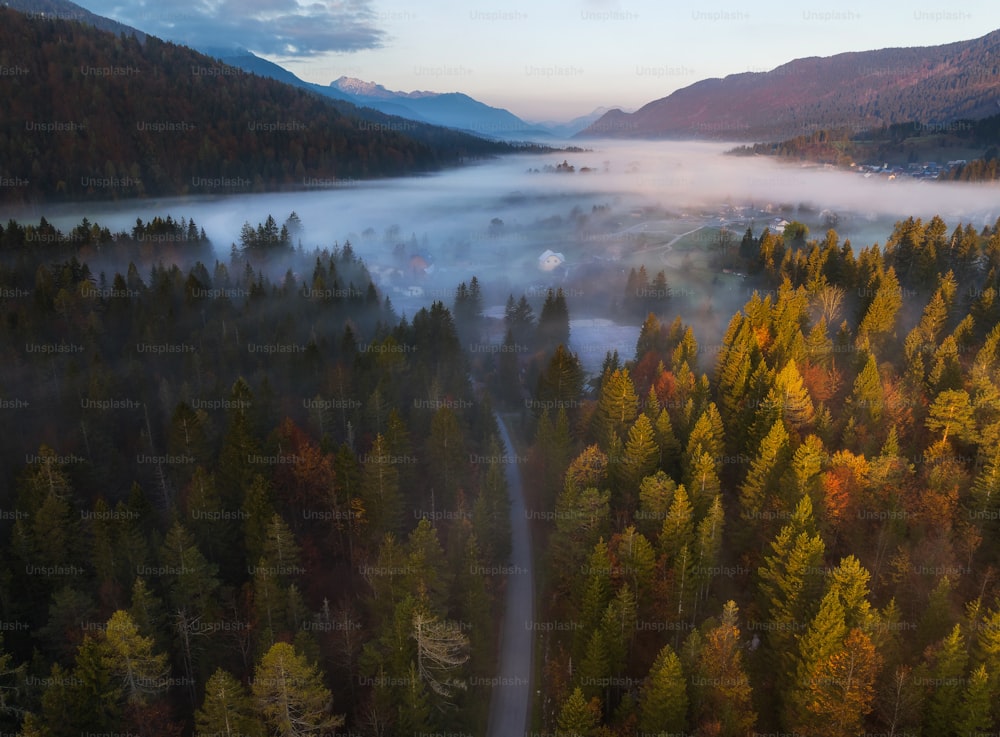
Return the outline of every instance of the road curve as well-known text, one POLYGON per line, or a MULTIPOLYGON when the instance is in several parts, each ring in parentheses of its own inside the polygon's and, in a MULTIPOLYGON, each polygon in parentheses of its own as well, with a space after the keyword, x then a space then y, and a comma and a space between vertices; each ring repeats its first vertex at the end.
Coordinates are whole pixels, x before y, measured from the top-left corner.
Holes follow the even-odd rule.
MULTIPOLYGON (((495 683, 491 696, 487 737, 521 737, 527 731, 531 704, 532 656, 534 628, 529 626, 534 619, 532 555, 530 533, 520 470, 516 462, 506 463, 507 486, 510 503, 511 540, 510 572, 507 577, 506 598, 500 638, 499 664, 495 683)), ((502 418, 495 414, 500 434, 508 459, 517 458, 502 418)))

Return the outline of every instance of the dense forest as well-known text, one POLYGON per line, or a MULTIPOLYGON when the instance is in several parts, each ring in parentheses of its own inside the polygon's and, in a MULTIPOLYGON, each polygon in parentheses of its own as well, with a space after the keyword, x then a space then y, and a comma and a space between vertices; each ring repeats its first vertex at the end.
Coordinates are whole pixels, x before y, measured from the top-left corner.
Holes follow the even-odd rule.
MULTIPOLYGON (((480 682, 494 671, 495 623, 491 616, 503 579, 492 575, 509 546, 506 486, 490 403, 471 386, 452 313, 440 301, 404 320, 379 293, 349 243, 306 253, 290 245, 298 220, 293 214, 281 226, 272 218, 244 229, 228 263, 216 260, 197 223, 160 217, 118 234, 85 221, 65 234, 43 221, 26 227, 10 221, 0 234, 4 422, 19 429, 2 443, 2 526, 0 710, 3 731, 31 736, 111 732, 139 734, 293 734, 277 706, 288 703, 311 732, 343 724, 373 734, 410 734, 448 727, 480 734, 488 699, 480 682), (124 264, 115 272, 92 273, 89 262, 124 264)), ((479 290, 477 282, 462 286, 457 315, 475 317, 479 290)))
POLYGON ((6 120, 13 123, 0 133, 0 198, 10 201, 109 199, 199 193, 244 192, 332 185, 338 181, 429 171, 464 160, 515 150, 509 145, 387 115, 323 97, 228 66, 192 50, 148 36, 141 41, 134 36, 108 33, 78 22, 28 16, 0 6, 0 65, 6 120))
POLYGON ((742 156, 763 155, 849 167, 853 164, 880 165, 886 162, 898 164, 918 163, 938 159, 939 163, 958 158, 957 152, 972 150, 981 151, 980 157, 942 170, 937 179, 953 181, 992 181, 998 178, 996 160, 1000 137, 1000 114, 978 120, 959 120, 944 124, 924 124, 916 122, 890 125, 858 132, 846 127, 823 129, 775 143, 760 143, 735 147, 729 153, 742 156))
POLYGON ((1000 547, 1000 229, 911 219, 899 222, 885 244, 855 248, 832 231, 814 240, 804 227, 745 234, 736 254, 755 292, 721 336, 698 336, 673 310, 666 274, 621 276, 627 309, 648 311, 633 356, 607 355, 601 373, 588 378, 571 349, 571 299, 549 290, 541 306, 511 293, 503 321, 505 350, 481 351, 487 328, 478 279, 458 284, 451 306, 438 301, 407 318, 398 316, 349 243, 311 250, 295 247, 298 217, 246 225, 224 261, 194 221, 158 217, 119 234, 86 221, 64 234, 44 221, 0 227, 1 412, 9 431, 0 451, 0 623, 0 716, 3 731, 32 737, 127 731, 135 735, 483 734, 496 664, 498 620, 510 543, 505 463, 522 462, 539 571, 536 613, 535 731, 559 735, 691 734, 744 736, 752 733, 966 735, 987 732, 1000 721, 1000 547), (500 445, 494 406, 521 441, 512 459, 500 445))
POLYGON ((720 343, 701 344, 680 316, 648 315, 631 361, 609 356, 593 396, 583 400, 579 363, 558 350, 537 389, 553 406, 538 421, 530 460, 544 567, 540 618, 554 625, 543 636, 544 728, 560 735, 748 735, 753 732, 812 735, 900 734, 961 735, 989 733, 1000 721, 1000 589, 997 582, 1000 469, 999 308, 1000 230, 947 225, 935 218, 899 222, 885 245, 855 250, 830 230, 821 241, 797 227, 795 239, 747 231, 739 251, 758 291, 732 319, 720 343))

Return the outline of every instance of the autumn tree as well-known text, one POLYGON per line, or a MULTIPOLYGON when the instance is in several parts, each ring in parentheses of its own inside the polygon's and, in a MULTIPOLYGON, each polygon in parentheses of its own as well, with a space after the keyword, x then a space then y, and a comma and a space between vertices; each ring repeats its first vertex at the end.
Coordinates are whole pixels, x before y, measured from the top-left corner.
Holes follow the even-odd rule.
POLYGON ((278 642, 271 646, 255 669, 252 692, 256 708, 265 721, 271 734, 281 737, 296 737, 319 733, 339 727, 344 723, 344 717, 331 714, 332 699, 330 691, 323 685, 321 677, 315 666, 311 664, 288 643, 278 642))
POLYGON ((751 684, 743 666, 738 619, 738 608, 731 599, 724 605, 720 622, 707 633, 700 652, 697 672, 692 677, 694 695, 692 699, 693 721, 721 737, 741 737, 751 730, 756 720, 751 701, 751 684))

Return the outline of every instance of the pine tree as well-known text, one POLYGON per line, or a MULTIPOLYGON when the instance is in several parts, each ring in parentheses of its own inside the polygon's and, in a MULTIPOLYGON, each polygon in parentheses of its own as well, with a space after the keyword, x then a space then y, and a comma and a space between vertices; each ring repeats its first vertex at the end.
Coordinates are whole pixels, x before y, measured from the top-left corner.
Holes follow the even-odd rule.
POLYGON ((402 697, 398 699, 397 716, 397 734, 414 734, 426 733, 433 728, 433 707, 430 696, 423 680, 419 675, 415 661, 411 663, 409 669, 403 677, 402 697))
POLYGON ((387 532, 396 532, 400 530, 404 513, 402 496, 399 487, 397 465, 390 454, 385 438, 380 433, 376 437, 368 454, 364 456, 359 493, 367 513, 370 535, 378 537, 387 532))
POLYGON ((627 484, 626 489, 622 489, 621 503, 615 506, 622 506, 627 509, 634 506, 635 495, 638 490, 641 480, 656 470, 659 454, 655 439, 655 431, 648 417, 644 414, 639 414, 635 422, 629 430, 624 452, 623 468, 623 475, 627 484))
POLYGON ((694 482, 692 472, 694 463, 701 458, 702 454, 707 454, 715 461, 717 472, 721 464, 721 459, 723 455, 725 434, 721 417, 714 403, 710 403, 694 425, 687 442, 685 456, 686 465, 684 477, 685 486, 691 486, 694 482))
POLYGON ((808 733, 831 737, 858 733, 863 730, 864 718, 872 711, 874 696, 874 683, 881 665, 881 659, 867 634, 858 629, 852 629, 841 647, 817 666, 813 673, 811 698, 807 706, 813 730, 808 733))
POLYGON ((445 554, 442 548, 437 529, 425 518, 420 520, 409 536, 408 545, 406 591, 416 598, 426 597, 431 611, 444 611, 451 582, 451 575, 445 554))
POLYGON ((460 489, 466 488, 467 465, 469 457, 464 434, 458 417, 450 407, 444 405, 435 412, 431 422, 430 433, 427 440, 428 474, 429 482, 435 493, 435 507, 442 509, 453 509, 460 489))
POLYGON ((796 431, 801 431, 813 422, 815 413, 812 401, 802 379, 794 360, 789 360, 775 378, 775 383, 765 402, 780 408, 780 415, 788 427, 796 431))
POLYGON ((654 313, 650 312, 646 317, 641 327, 635 351, 636 362, 640 362, 648 352, 652 351, 659 354, 665 350, 666 346, 662 338, 660 321, 654 313))
MULTIPOLYGON (((511 539, 510 503, 505 470, 501 463, 489 464, 478 496, 473 506, 472 527, 475 537, 480 545, 483 558, 491 565, 500 565, 507 561, 510 553, 511 539)), ((495 440, 490 445, 489 453, 498 457, 501 453, 499 444, 495 440)))
POLYGON ((535 319, 532 307, 528 302, 526 296, 522 294, 519 300, 515 303, 512 293, 508 299, 505 311, 505 325, 512 332, 515 343, 526 345, 534 339, 535 319))
POLYGON ((778 482, 786 470, 791 454, 788 434, 783 423, 780 419, 773 424, 753 460, 745 481, 740 489, 741 518, 747 520, 764 520, 763 512, 774 505, 774 498, 778 490, 778 482))
POLYGON ((639 499, 639 509, 635 516, 636 526, 647 538, 654 537, 658 534, 671 506, 676 488, 676 483, 666 474, 662 471, 658 471, 654 474, 646 477, 640 482, 639 499))
POLYGON ((611 672, 611 659, 603 628, 597 628, 590 635, 583 656, 579 662, 579 667, 574 669, 576 681, 582 689, 584 695, 590 698, 598 697, 604 690, 602 684, 606 683, 611 672))
POLYGON ((584 656, 586 647, 594 631, 598 629, 613 594, 611 583, 612 566, 608 546, 602 538, 594 545, 586 565, 581 570, 585 575, 579 581, 580 588, 574 593, 581 626, 575 633, 574 654, 579 661, 584 656))
POLYGON ((679 733, 685 730, 687 723, 688 698, 686 688, 686 681, 680 659, 669 645, 665 645, 659 652, 640 693, 639 704, 640 713, 639 724, 640 731, 646 734, 671 733, 679 733))
POLYGON ((686 487, 689 491, 694 512, 696 517, 703 516, 707 511, 716 497, 720 494, 721 484, 718 471, 719 461, 704 451, 700 457, 696 458, 691 465, 689 473, 689 481, 690 485, 686 487))
POLYGON ((699 585, 699 599, 704 601, 707 597, 709 586, 713 577, 712 572, 717 566, 722 548, 724 524, 724 512, 720 496, 716 496, 712 501, 712 505, 697 526, 694 550, 697 575, 696 580, 699 585))
POLYGON ((654 575, 656 555, 652 545, 642 533, 636 531, 635 527, 630 525, 625 531, 613 539, 616 543, 615 554, 623 572, 623 576, 628 582, 638 602, 645 601, 649 593, 649 589, 654 575))
POLYGON ((200 622, 209 620, 218 610, 216 591, 220 588, 217 578, 217 566, 208 562, 198 548, 192 535, 179 522, 175 522, 166 536, 161 551, 161 558, 167 573, 165 579, 167 618, 175 635, 175 643, 182 661, 185 675, 189 680, 189 697, 194 698, 193 684, 196 670, 200 664, 201 657, 208 645, 207 631, 200 626, 200 622))
POLYGON ((301 737, 342 726, 345 717, 330 714, 331 694, 324 686, 319 672, 288 643, 279 642, 270 647, 255 669, 252 692, 257 709, 267 724, 271 733, 279 737, 301 737))
POLYGON ((613 435, 621 436, 635 420, 638 413, 638 399, 629 372, 625 369, 619 369, 614 371, 602 385, 601 392, 594 415, 594 435, 603 447, 607 447, 613 435))
POLYGON ((576 687, 561 707, 558 715, 556 737, 596 737, 596 732, 600 717, 600 709, 599 702, 586 700, 580 687, 576 687))
POLYGON ((689 502, 685 488, 682 484, 676 488, 671 505, 661 528, 658 540, 658 547, 670 560, 674 560, 684 546, 691 548, 694 544, 694 523, 693 510, 689 502))
POLYGON ((539 317, 536 340, 539 348, 545 350, 550 350, 559 345, 569 345, 570 327, 569 314, 563 290, 559 288, 554 292, 549 288, 539 317))
POLYGON ((869 353, 862 369, 855 380, 851 394, 848 400, 847 407, 857 422, 870 426, 876 425, 880 421, 884 411, 884 395, 881 381, 874 356, 869 353))
POLYGON ((242 734, 248 737, 263 737, 264 733, 263 725, 254 713, 254 706, 244 686, 228 672, 220 667, 215 672, 206 684, 204 701, 195 715, 196 730, 200 734, 212 734, 221 737, 237 737, 242 734))
POLYGON ((972 735, 985 733, 995 722, 992 716, 996 706, 996 692, 988 674, 985 664, 981 664, 971 672, 958 711, 958 721, 953 732, 957 735, 972 735))
POLYGON ((535 399, 537 408, 570 410, 576 408, 583 390, 584 377, 582 367, 578 357, 567 349, 563 344, 558 344, 544 372, 539 376, 535 399))
POLYGON ((932 670, 935 687, 932 694, 925 704, 924 727, 936 733, 945 734, 959 722, 962 692, 960 686, 968 656, 965 639, 959 624, 955 624, 951 632, 937 645, 934 665, 932 670))
POLYGON ((552 558, 555 571, 560 572, 560 578, 578 570, 600 538, 610 536, 610 492, 597 490, 593 486, 581 489, 568 480, 564 490, 557 501, 555 512, 556 526, 551 539, 552 558))
POLYGON ((661 409, 656 418, 654 429, 658 452, 659 468, 672 475, 679 475, 680 465, 680 451, 681 447, 675 435, 669 415, 666 409, 661 409))
POLYGON ((153 695, 166 691, 169 671, 165 654, 155 654, 153 638, 141 636, 131 617, 125 610, 118 610, 109 618, 104 634, 104 647, 102 651, 105 666, 112 675, 120 680, 122 692, 129 703, 138 703, 153 695))
POLYGON ((812 620, 823 578, 822 565, 825 545, 815 530, 810 499, 806 496, 801 499, 789 523, 784 526, 770 545, 772 553, 764 557, 764 563, 758 570, 762 615, 774 625, 766 634, 768 647, 779 673, 790 675, 794 673, 793 658, 794 633, 801 629, 803 622, 812 620))
POLYGON ((608 673, 615 674, 622 673, 628 660, 629 651, 636 628, 637 616, 637 604, 634 591, 627 581, 620 587, 610 602, 603 616, 600 630, 608 656, 608 673))
POLYGON ((929 409, 926 425, 932 432, 941 432, 943 441, 947 440, 950 433, 961 442, 975 442, 976 436, 973 412, 968 393, 964 390, 946 390, 938 394, 929 409))
POLYGON ((692 690, 698 695, 693 700, 693 722, 707 731, 712 727, 720 737, 743 737, 751 730, 756 720, 751 701, 751 684, 743 666, 738 621, 738 608, 731 599, 724 605, 720 623, 708 631, 698 659, 696 672, 692 678, 692 683, 698 685, 692 690))
POLYGON ((894 269, 890 267, 886 270, 881 272, 868 282, 867 291, 871 296, 871 300, 859 325, 857 343, 858 347, 877 350, 885 345, 888 339, 894 332, 902 302, 902 291, 894 269))

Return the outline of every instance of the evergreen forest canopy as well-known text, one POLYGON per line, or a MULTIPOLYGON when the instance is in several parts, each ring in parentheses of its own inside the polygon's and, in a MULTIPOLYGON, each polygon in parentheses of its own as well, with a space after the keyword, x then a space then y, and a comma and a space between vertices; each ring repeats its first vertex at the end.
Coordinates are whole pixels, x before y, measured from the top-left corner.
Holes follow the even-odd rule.
MULTIPOLYGON (((566 735, 802 733, 964 735, 987 731, 1000 722, 1000 365, 1000 228, 911 219, 899 222, 885 244, 855 249, 832 230, 815 240, 803 229, 745 234, 735 256, 757 290, 720 336, 697 336, 665 299, 651 302, 632 358, 608 355, 600 375, 587 378, 570 346, 571 300, 551 290, 540 307, 512 293, 506 309, 504 350, 482 351, 487 327, 478 278, 458 285, 451 306, 438 301, 407 318, 398 316, 348 242, 309 251, 293 246, 297 217, 246 225, 228 260, 218 260, 197 223, 165 216, 116 234, 87 220, 65 234, 44 221, 0 227, 0 346, 3 374, 0 414, 11 433, 0 449, 0 623, 0 721, 3 731, 38 736, 124 731, 139 735, 352 733, 406 735, 444 731, 484 734, 510 541, 505 462, 522 462, 539 568, 535 731, 566 735), (494 407, 521 440, 512 460, 499 442, 494 407)), ((619 277, 625 296, 647 277, 619 277)), ((670 291, 664 275, 655 275, 656 294, 670 291)))
POLYGON ((0 6, 0 66, 3 70, 5 118, 12 123, 0 138, 0 199, 10 202, 105 200, 164 195, 240 193, 337 185, 343 181, 428 172, 469 159, 516 151, 515 147, 451 130, 402 119, 326 98, 229 66, 192 50, 147 35, 142 42, 133 36, 97 30, 80 22, 34 17, 0 6))

